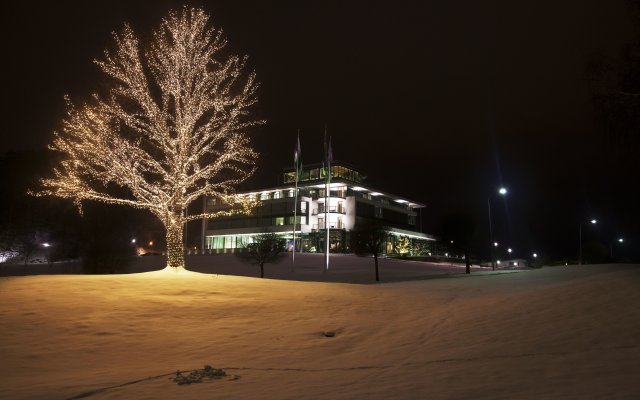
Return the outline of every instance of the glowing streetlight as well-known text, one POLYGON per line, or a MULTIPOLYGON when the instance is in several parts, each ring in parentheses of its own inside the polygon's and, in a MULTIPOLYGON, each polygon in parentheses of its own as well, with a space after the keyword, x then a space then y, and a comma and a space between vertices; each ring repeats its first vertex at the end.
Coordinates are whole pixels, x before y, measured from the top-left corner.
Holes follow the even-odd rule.
MULTIPOLYGON (((614 243, 613 239, 610 243, 610 256, 613 260, 613 243, 614 243)), ((618 243, 622 243, 624 242, 624 238, 620 237, 617 240, 618 243)))
POLYGON ((533 253, 533 258, 537 258, 537 253, 533 253))
POLYGON ((134 237, 131 241, 132 244, 135 244, 136 243, 136 239, 134 237))
MULTIPOLYGON (((492 270, 496 270, 495 269, 496 264, 494 260, 495 260, 494 248, 497 247, 497 242, 494 242, 493 237, 492 230, 491 209, 491 205, 490 201, 491 197, 490 195, 487 199, 488 207, 489 220, 490 240, 490 252, 492 264, 492 270), (491 247, 491 243, 495 244, 493 245, 495 246, 491 247)), ((503 187, 500 187, 498 191, 499 194, 505 196, 507 193, 507 189, 503 187)))
MULTIPOLYGON (((582 221, 579 226, 579 265, 582 265, 582 221)), ((591 219, 589 222, 594 225, 598 222, 597 221, 596 219, 591 219)))
POLYGON ((508 253, 512 254, 510 253, 512 253, 512 249, 510 248, 508 248, 508 253))

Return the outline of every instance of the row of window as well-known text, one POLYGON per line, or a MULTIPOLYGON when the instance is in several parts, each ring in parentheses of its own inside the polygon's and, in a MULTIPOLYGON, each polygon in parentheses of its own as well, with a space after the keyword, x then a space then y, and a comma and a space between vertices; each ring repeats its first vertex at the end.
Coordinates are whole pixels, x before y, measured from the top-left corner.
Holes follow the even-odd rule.
MULTIPOLYGON (((266 227, 288 225, 292 225, 294 220, 294 216, 276 216, 274 217, 262 217, 260 218, 244 217, 229 219, 212 219, 208 221, 208 230, 231 229, 238 229, 247 228, 266 227)), ((297 224, 305 225, 308 224, 307 216, 301 215, 303 216, 298 215, 295 220, 297 224)))
MULTIPOLYGON (((334 178, 342 178, 354 182, 361 183, 364 178, 360 173, 344 166, 336 165, 331 167, 331 176, 334 178)), ((322 168, 312 168, 310 169, 303 169, 299 181, 311 181, 325 178, 325 174, 322 168)), ((295 171, 284 173, 284 183, 291 183, 295 182, 296 175, 295 171)))

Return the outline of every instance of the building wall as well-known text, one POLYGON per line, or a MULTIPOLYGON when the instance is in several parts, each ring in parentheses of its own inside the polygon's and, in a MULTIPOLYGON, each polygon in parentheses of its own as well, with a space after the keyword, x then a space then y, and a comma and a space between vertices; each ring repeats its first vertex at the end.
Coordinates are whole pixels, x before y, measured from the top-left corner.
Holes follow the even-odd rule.
MULTIPOLYGON (((401 229, 421 235, 427 240, 427 236, 416 232, 416 206, 411 206, 408 201, 360 187, 339 177, 332 182, 328 204, 328 223, 331 229, 331 245, 335 252, 347 250, 348 232, 357 228, 359 224, 367 220, 374 220, 386 226, 401 229)), ((294 190, 290 187, 281 187, 244 194, 261 201, 252 215, 220 218, 204 223, 205 248, 226 246, 245 245, 250 242, 252 235, 268 232, 276 232, 289 240, 293 238, 294 222, 294 190)), ((325 243, 325 209, 324 184, 317 180, 299 185, 300 193, 299 197, 296 229, 296 236, 301 239, 305 251, 311 250, 322 251, 325 243)), ((214 212, 223 209, 227 206, 210 200, 205 202, 207 212, 214 212)), ((346 169, 335 169, 347 177, 353 175, 352 170, 346 169)), ((317 174, 316 168, 312 168, 309 174, 317 174)), ((389 249, 394 246, 392 237, 389 249)), ((288 182, 286 173, 283 181, 288 182)))

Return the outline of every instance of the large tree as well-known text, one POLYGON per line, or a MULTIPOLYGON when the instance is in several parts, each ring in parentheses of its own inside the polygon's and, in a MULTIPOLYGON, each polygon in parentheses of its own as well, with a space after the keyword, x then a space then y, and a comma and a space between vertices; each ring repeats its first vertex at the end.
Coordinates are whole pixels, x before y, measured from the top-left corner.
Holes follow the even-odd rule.
POLYGON ((53 178, 42 180, 44 188, 39 194, 73 199, 80 208, 82 201, 92 200, 147 209, 161 221, 166 229, 168 267, 183 268, 183 225, 190 220, 248 211, 250 202, 234 195, 235 186, 253 173, 257 154, 250 146, 247 129, 264 122, 249 117, 249 109, 257 100, 255 74, 245 72, 246 57, 225 54, 226 40, 220 31, 212 27, 209 16, 201 10, 184 8, 181 12, 171 12, 144 45, 129 25, 125 25, 121 33, 114 33, 115 49, 105 52, 104 59, 94 61, 108 77, 110 84, 106 93, 93 93, 89 101, 79 105, 74 104, 67 98, 68 110, 61 130, 55 133, 51 149, 62 153, 66 157, 55 169, 53 178), (186 205, 203 196, 213 196, 234 205, 231 210, 213 214, 185 215, 186 205))

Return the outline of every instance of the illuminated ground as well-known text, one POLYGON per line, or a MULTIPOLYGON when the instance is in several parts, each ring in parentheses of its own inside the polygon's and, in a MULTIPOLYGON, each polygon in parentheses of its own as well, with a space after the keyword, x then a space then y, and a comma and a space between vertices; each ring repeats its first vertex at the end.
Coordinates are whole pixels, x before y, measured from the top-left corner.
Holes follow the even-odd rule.
MULTIPOLYGON (((295 265, 292 269, 291 253, 284 253, 276 263, 265 264, 265 278, 304 281, 357 283, 375 283, 374 260, 370 257, 360 257, 344 254, 331 254, 330 273, 324 273, 324 255, 306 253, 297 255, 295 265)), ((384 258, 379 260, 379 265, 381 281, 388 282, 431 278, 436 276, 464 273, 465 268, 463 264, 451 262, 418 262, 384 258)), ((257 265, 238 258, 232 254, 220 254, 218 255, 191 255, 186 257, 186 263, 189 270, 211 274, 260 277, 260 270, 257 265)), ((20 263, 8 264, 0 264, 0 276, 69 273, 82 273, 80 262, 56 263, 50 265, 45 263, 25 264, 20 263)), ((158 256, 147 256, 145 257, 135 257, 127 268, 128 272, 146 272, 163 269, 166 264, 166 257, 158 256)), ((473 266, 472 271, 489 271, 489 268, 473 266)))
POLYGON ((129 275, 93 276, 56 275, 0 278, 0 399, 67 399, 83 395, 90 399, 429 399, 563 399, 640 398, 640 266, 559 267, 502 274, 367 285, 269 280, 187 272, 178 274, 161 271, 129 275), (205 364, 225 369, 231 378, 180 387, 168 379, 175 370, 200 368, 205 364), (334 337, 323 336, 322 331, 336 332, 334 337))

